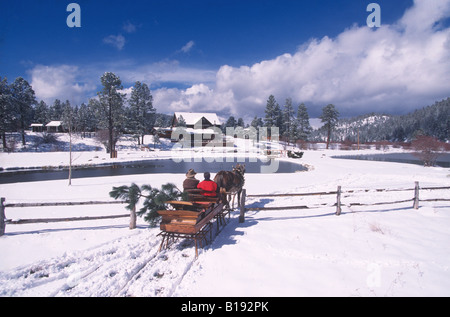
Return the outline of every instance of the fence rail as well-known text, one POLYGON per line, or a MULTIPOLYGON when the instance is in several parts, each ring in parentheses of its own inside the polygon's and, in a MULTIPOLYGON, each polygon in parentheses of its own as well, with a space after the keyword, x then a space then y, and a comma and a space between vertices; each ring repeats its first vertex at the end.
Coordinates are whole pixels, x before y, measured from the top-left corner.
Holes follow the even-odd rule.
POLYGON ((123 201, 88 201, 86 202, 53 202, 49 203, 45 202, 41 203, 19 203, 5 204, 4 207, 22 208, 27 207, 44 207, 65 206, 70 206, 91 205, 95 205, 116 204, 123 204, 127 202, 123 201))
POLYGON ((313 207, 304 205, 290 206, 262 207, 255 207, 245 208, 245 201, 246 197, 252 198, 273 197, 292 197, 313 196, 336 195, 336 202, 332 205, 336 207, 336 215, 341 215, 341 206, 370 206, 394 204, 413 202, 412 208, 417 210, 419 207, 419 202, 450 201, 450 199, 446 198, 423 199, 419 199, 420 190, 443 190, 450 189, 450 187, 441 186, 439 187, 420 187, 419 182, 415 182, 415 187, 406 189, 365 189, 347 190, 343 191, 340 185, 335 191, 304 193, 293 193, 271 194, 251 194, 247 195, 244 191, 241 200, 241 207, 240 222, 244 222, 245 218, 245 212, 248 211, 277 210, 288 210, 320 208, 327 204, 314 205, 313 207), (345 204, 341 202, 341 198, 342 194, 353 194, 363 192, 374 192, 372 191, 382 192, 414 191, 414 197, 410 199, 384 202, 367 203, 359 202, 346 202, 345 204))
POLYGON ((65 222, 80 221, 84 221, 99 220, 121 218, 130 217, 130 229, 136 228, 136 220, 134 215, 135 211, 131 211, 130 213, 117 215, 94 216, 78 217, 54 218, 19 219, 17 220, 7 219, 5 209, 8 208, 16 208, 39 207, 47 207, 70 206, 102 205, 121 204, 125 204, 125 201, 96 201, 74 202, 48 202, 26 203, 13 203, 5 204, 6 199, 2 197, 0 200, 0 236, 4 235, 7 223, 9 225, 28 224, 65 222))

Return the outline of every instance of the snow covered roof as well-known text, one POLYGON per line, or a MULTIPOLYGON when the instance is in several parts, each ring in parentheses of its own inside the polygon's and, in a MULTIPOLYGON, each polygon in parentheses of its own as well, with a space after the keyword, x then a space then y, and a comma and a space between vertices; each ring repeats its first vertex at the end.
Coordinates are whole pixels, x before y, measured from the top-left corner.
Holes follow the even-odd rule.
POLYGON ((209 134, 213 135, 218 133, 212 129, 204 129, 202 130, 190 128, 185 128, 185 130, 184 131, 190 134, 209 134))
POLYGON ((175 112, 176 119, 177 117, 178 119, 181 115, 185 121, 187 125, 194 125, 200 120, 204 117, 207 120, 212 124, 215 125, 220 125, 221 123, 216 113, 203 113, 183 112, 175 112))
POLYGON ((62 122, 60 121, 53 121, 49 122, 46 126, 47 127, 57 127, 62 125, 62 122))
POLYGON ((32 125, 31 123, 31 127, 42 127, 45 125, 37 123, 33 123, 32 125))

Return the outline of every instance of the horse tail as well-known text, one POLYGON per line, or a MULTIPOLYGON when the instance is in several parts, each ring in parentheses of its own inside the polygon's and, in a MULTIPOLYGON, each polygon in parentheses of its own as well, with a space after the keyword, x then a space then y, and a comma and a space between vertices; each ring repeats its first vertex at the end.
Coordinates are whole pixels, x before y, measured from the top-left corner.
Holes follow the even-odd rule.
POLYGON ((221 171, 217 173, 214 178, 214 182, 217 184, 217 193, 218 193, 221 200, 222 201, 225 203, 227 203, 227 198, 225 193, 227 190, 227 182, 228 184, 227 176, 227 172, 225 171, 221 171), (220 192, 221 188, 224 188, 224 192, 220 192))
POLYGON ((214 181, 217 185, 217 190, 219 191, 223 184, 223 172, 221 171, 217 173, 214 178, 214 181))

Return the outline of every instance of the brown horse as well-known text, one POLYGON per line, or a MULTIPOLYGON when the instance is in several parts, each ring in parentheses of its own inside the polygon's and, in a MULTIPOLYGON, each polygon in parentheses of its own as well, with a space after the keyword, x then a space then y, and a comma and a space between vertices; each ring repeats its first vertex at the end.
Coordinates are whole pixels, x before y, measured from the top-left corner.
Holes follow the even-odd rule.
MULTIPOLYGON (((245 169, 245 165, 238 164, 230 171, 221 171, 216 174, 214 180, 217 184, 219 188, 225 188, 226 192, 233 193, 238 195, 238 208, 240 205, 240 197, 245 181, 244 177, 245 169)), ((225 194, 220 198, 229 206, 229 201, 225 194)))

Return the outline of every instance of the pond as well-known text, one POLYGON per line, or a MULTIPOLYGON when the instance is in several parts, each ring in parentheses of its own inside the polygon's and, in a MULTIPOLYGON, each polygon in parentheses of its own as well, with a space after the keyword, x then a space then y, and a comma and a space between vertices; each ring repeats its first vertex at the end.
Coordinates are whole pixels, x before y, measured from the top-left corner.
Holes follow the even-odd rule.
MULTIPOLYGON (((214 174, 222 170, 230 170, 238 163, 246 165, 246 173, 294 173, 298 171, 305 171, 308 169, 300 164, 277 160, 263 161, 253 158, 254 159, 233 158, 233 162, 229 162, 225 159, 221 162, 216 159, 196 161, 183 161, 179 162, 171 159, 153 160, 138 161, 123 163, 118 163, 81 168, 72 169, 72 179, 81 178, 94 177, 148 174, 171 173, 186 173, 191 167, 198 173, 202 173, 208 171, 214 174)), ((0 172, 0 184, 53 180, 68 179, 68 169, 48 169, 44 170, 32 170, 6 171, 0 172)))
MULTIPOLYGON (((423 162, 421 161, 415 156, 411 153, 386 153, 384 154, 357 155, 333 156, 333 158, 342 159, 354 159, 358 160, 381 161, 402 163, 406 163, 419 165, 423 165, 423 162)), ((444 153, 438 157, 435 165, 442 167, 450 167, 450 153, 444 153)))

